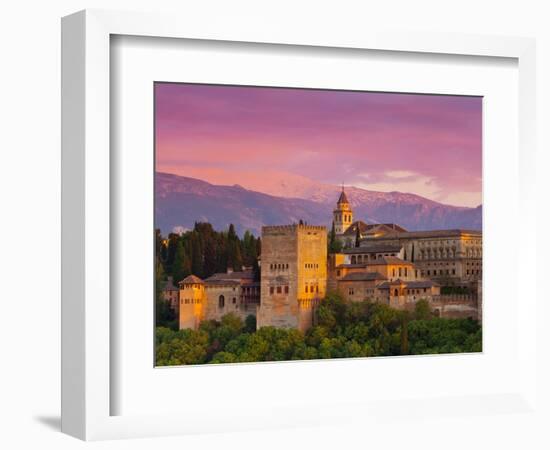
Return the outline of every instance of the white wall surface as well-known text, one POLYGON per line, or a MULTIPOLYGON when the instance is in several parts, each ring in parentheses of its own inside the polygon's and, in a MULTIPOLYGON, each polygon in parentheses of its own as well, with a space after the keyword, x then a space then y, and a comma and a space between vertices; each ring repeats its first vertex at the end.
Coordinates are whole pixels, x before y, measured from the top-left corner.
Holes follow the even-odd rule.
MULTIPOLYGON (((179 10, 205 21, 211 20, 213 15, 238 25, 239 21, 265 17, 281 26, 346 27, 367 27, 371 24, 387 23, 388 28, 431 31, 452 31, 488 34, 529 36, 538 38, 538 140, 539 144, 538 187, 540 212, 538 269, 541 281, 545 279, 544 266, 548 267, 548 239, 543 240, 548 224, 550 143, 548 127, 550 123, 550 17, 544 1, 462 0, 454 3, 439 0, 357 1, 212 1, 75 0, 41 1, 22 0, 3 3, 0 12, 0 158, 0 187, 3 217, 0 221, 0 309, 1 358, 0 387, 0 447, 5 449, 34 448, 72 449, 92 445, 96 448, 238 448, 242 449, 319 448, 441 448, 450 449, 481 448, 550 448, 547 428, 550 418, 505 414, 490 417, 437 419, 425 422, 406 417, 398 430, 389 425, 360 430, 343 427, 298 429, 240 434, 200 436, 86 444, 59 433, 60 359, 60 29, 60 17, 84 8, 127 9, 144 11, 179 10)), ((550 345, 548 321, 549 306, 541 305, 539 316, 541 338, 550 345)), ((547 348, 540 348, 541 378, 550 379, 547 348)), ((541 396, 550 407, 549 388, 542 383, 541 396)), ((517 235, 528 230, 510 230, 517 235)))

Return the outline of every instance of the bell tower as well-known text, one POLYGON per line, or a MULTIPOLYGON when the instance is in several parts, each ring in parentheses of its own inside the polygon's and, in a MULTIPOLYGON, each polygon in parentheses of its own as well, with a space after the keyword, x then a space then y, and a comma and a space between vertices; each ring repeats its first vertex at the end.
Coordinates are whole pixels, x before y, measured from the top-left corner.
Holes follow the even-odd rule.
POLYGON ((344 233, 349 227, 353 222, 353 212, 344 190, 344 186, 342 186, 342 190, 337 203, 336 208, 333 212, 333 219, 335 227, 335 231, 336 235, 340 235, 344 233))

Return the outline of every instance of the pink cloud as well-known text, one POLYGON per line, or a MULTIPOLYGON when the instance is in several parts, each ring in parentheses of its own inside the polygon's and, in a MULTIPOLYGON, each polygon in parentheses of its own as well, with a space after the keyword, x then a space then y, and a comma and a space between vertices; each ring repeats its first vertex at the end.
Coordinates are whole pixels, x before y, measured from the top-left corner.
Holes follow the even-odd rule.
POLYGON ((371 184, 417 189, 415 193, 437 200, 472 206, 481 203, 481 129, 482 98, 476 97, 375 93, 361 92, 157 83, 155 87, 156 99, 156 158, 158 167, 182 168, 192 166, 212 173, 230 170, 262 172, 274 170, 331 184, 365 184, 365 173, 371 184), (389 179, 385 174, 394 171, 407 171, 419 179, 430 180, 431 185, 409 180, 410 184, 389 179))

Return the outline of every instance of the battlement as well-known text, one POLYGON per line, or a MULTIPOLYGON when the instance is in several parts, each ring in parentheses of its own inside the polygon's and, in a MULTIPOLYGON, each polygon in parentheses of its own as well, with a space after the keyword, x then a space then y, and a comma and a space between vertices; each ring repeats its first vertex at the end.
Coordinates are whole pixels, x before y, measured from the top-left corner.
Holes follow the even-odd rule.
POLYGON ((288 225, 280 225, 262 226, 262 234, 275 234, 283 232, 294 232, 298 230, 311 231, 327 231, 326 226, 315 225, 299 224, 292 224, 288 225))

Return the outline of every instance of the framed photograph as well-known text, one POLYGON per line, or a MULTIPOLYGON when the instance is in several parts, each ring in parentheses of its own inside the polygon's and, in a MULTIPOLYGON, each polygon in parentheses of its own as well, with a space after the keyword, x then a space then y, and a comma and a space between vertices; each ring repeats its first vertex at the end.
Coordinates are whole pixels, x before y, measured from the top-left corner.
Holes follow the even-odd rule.
POLYGON ((155 82, 155 260, 156 366, 275 361, 474 352, 482 352, 482 96, 469 96, 155 82))
POLYGON ((536 317, 536 290, 522 261, 535 259, 535 236, 511 241, 508 230, 535 225, 529 174, 534 160, 534 41, 521 38, 384 32, 314 33, 250 25, 238 30, 230 26, 210 28, 187 19, 150 14, 83 11, 62 19, 63 75, 63 246, 62 431, 86 440, 372 421, 424 414, 426 402, 435 402, 440 415, 491 415, 505 408, 519 414, 532 410, 536 396, 536 317))

